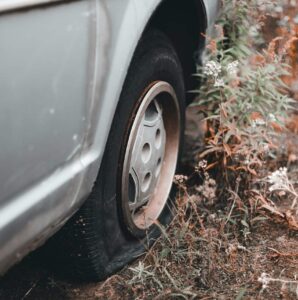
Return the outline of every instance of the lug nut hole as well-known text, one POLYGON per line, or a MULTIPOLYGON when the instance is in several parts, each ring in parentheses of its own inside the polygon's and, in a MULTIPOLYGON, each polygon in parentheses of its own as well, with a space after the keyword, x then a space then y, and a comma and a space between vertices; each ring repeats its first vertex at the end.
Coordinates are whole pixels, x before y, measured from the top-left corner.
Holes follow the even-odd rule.
POLYGON ((145 176, 143 180, 142 186, 142 190, 143 192, 147 191, 150 185, 151 181, 151 173, 148 172, 145 176))
POLYGON ((142 149, 141 158, 142 156, 142 160, 145 164, 146 163, 150 160, 151 152, 151 148, 149 143, 145 143, 142 149))
POLYGON ((161 130, 159 129, 157 129, 155 137, 155 145, 157 149, 159 149, 161 145, 162 141, 162 139, 161 130))

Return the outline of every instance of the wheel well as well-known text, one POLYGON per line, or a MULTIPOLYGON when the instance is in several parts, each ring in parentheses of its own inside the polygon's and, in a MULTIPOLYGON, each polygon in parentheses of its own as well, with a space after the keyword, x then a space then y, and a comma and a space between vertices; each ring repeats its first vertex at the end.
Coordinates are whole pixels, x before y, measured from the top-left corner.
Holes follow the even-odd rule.
MULTIPOLYGON (((186 90, 189 91, 195 87, 196 82, 192 74, 196 73, 196 63, 200 63, 201 53, 204 47, 205 41, 204 36, 201 34, 206 32, 207 22, 206 12, 201 0, 190 0, 186 1, 176 0, 164 0, 159 6, 150 20, 147 28, 155 28, 164 32, 171 40, 177 52, 183 68, 186 90)), ((191 98, 189 94, 186 101, 190 102, 191 98)))

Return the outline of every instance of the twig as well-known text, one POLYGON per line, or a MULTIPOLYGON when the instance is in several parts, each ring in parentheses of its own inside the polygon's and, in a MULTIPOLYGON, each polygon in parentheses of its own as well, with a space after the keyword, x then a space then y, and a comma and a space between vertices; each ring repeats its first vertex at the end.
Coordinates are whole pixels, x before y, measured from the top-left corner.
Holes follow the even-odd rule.
POLYGON ((39 281, 40 280, 38 280, 33 283, 33 284, 21 299, 22 300, 24 300, 31 292, 36 286, 39 281))
POLYGON ((277 250, 273 248, 269 247, 267 248, 275 252, 275 254, 272 254, 269 256, 274 257, 278 256, 287 257, 298 257, 298 252, 294 253, 284 253, 280 252, 277 250))

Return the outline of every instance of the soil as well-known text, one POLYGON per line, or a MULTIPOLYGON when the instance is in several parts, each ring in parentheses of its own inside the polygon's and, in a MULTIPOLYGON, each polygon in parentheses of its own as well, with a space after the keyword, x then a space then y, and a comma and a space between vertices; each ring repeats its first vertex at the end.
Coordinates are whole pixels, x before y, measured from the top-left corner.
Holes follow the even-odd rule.
MULTIPOLYGON (((192 284, 197 286, 198 297, 195 299, 235 299, 243 292, 243 299, 297 299, 296 285, 284 287, 279 282, 270 284, 269 288, 261 292, 262 288, 261 283, 257 281, 263 272, 267 273, 274 278, 294 278, 298 276, 298 255, 297 248, 298 236, 289 231, 287 227, 276 225, 268 220, 257 226, 251 234, 250 240, 243 248, 236 244, 231 244, 229 255, 225 254, 217 257, 212 276, 205 282, 199 277, 193 278, 192 284)), ((159 295, 158 291, 140 284, 136 286, 128 285, 127 281, 131 279, 132 273, 128 268, 104 282, 93 284, 72 283, 53 274, 44 266, 39 265, 38 260, 32 255, 9 272, 1 282, 0 299, 30 299, 34 300, 39 299, 135 299, 152 299, 159 295)), ((202 247, 202 267, 207 267, 208 263, 204 258, 209 259, 210 255, 207 248, 202 247)), ((184 299, 179 297, 169 297, 165 294, 159 299, 184 299)), ((176 270, 182 274, 185 272, 185 266, 181 264, 181 270, 176 270)))

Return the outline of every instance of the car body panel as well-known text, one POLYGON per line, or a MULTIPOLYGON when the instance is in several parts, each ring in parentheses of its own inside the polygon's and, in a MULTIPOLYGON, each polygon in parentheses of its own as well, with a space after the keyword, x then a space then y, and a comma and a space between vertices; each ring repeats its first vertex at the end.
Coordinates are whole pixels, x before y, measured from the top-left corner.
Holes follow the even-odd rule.
POLYGON ((0 128, 6 128, 6 132, 2 131, 1 140, 0 164, 3 171, 0 171, 0 204, 15 195, 63 166, 80 152, 87 126, 88 92, 90 77, 88 66, 90 38, 89 34, 90 20, 88 16, 90 9, 88 1, 81 1, 72 4, 48 8, 46 12, 36 9, 27 13, 3 15, 0 19, 0 36, 2 41, 0 46, 1 62, 0 74, 1 108, 0 128))
POLYGON ((210 28, 215 21, 220 10, 220 1, 218 0, 203 0, 206 11, 208 22, 208 28, 210 28))
MULTIPOLYGON (((0 84, 2 96, 0 115, 0 130, 1 144, 0 161, 2 168, 0 172, 0 272, 4 272, 10 265, 20 259, 52 234, 75 212, 90 192, 97 176, 111 125, 125 78, 135 49, 146 25, 162 0, 96 0, 74 1, 48 0, 1 0, 0 5, 0 65, 0 84)), ((216 14, 219 0, 205 0, 206 11, 210 25, 216 14)))
POLYGON ((1 141, 0 162, 2 167, 0 171, 0 186, 1 190, 0 201, 0 270, 4 270, 14 261, 20 258, 36 246, 35 240, 39 240, 53 232, 57 226, 77 208, 93 185, 98 168, 94 172, 91 165, 98 165, 99 151, 83 151, 86 143, 86 134, 90 131, 95 82, 95 76, 104 77, 106 60, 103 49, 107 43, 104 39, 109 35, 106 31, 108 21, 100 2, 91 1, 79 1, 22 11, 11 12, 0 17, 0 60, 2 67, 0 71, 1 102, 0 123, 2 130, 0 130, 1 141), (97 69, 93 66, 97 60, 97 69))

